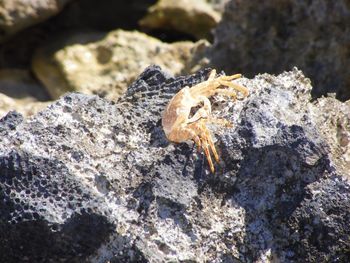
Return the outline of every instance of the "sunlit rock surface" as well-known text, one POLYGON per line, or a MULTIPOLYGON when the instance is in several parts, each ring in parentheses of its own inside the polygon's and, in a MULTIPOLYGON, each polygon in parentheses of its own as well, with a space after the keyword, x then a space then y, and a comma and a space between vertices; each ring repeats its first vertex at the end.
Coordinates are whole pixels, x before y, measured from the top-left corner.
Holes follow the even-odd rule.
POLYGON ((149 65, 155 63, 161 65, 165 71, 174 74, 178 74, 183 71, 187 72, 191 72, 192 68, 198 68, 202 63, 199 55, 207 44, 204 40, 194 43, 189 41, 173 43, 172 44, 164 43, 157 39, 136 31, 115 30, 106 35, 100 34, 81 34, 73 35, 69 40, 65 35, 63 39, 64 45, 61 41, 54 40, 39 50, 33 60, 33 69, 38 78, 44 83, 52 97, 57 98, 68 91, 76 91, 88 94, 94 94, 111 99, 115 99, 125 92, 128 85, 149 65))
MULTIPOLYGON (((31 118, 26 120, 13 111, 0 121, 0 241, 0 262, 18 262, 24 259, 30 262, 64 261, 69 262, 184 262, 266 262, 274 260, 282 262, 319 262, 346 261, 349 257, 350 239, 350 186, 344 171, 336 166, 332 149, 334 128, 326 130, 319 122, 328 114, 321 102, 310 102, 311 83, 298 69, 275 76, 264 74, 251 79, 243 78, 237 81, 251 90, 248 98, 234 102, 222 97, 213 98, 213 114, 218 117, 225 117, 233 123, 233 128, 211 127, 220 157, 215 174, 210 174, 205 157, 194 146, 192 142, 176 144, 167 141, 161 127, 161 112, 174 94, 186 85, 192 86, 206 79, 210 70, 204 70, 192 76, 174 78, 154 66, 146 69, 116 103, 94 96, 79 94, 68 94, 31 118)), ((337 102, 345 110, 348 104, 337 102)))
POLYGON ((223 3, 218 3, 210 5, 207 0, 180 0, 176 1, 170 0, 159 0, 157 3, 149 8, 148 13, 144 18, 140 20, 140 25, 148 29, 162 29, 173 30, 191 35, 198 39, 203 38, 209 38, 212 29, 217 25, 221 18, 221 13, 214 9, 215 5, 218 9, 223 8, 223 3))

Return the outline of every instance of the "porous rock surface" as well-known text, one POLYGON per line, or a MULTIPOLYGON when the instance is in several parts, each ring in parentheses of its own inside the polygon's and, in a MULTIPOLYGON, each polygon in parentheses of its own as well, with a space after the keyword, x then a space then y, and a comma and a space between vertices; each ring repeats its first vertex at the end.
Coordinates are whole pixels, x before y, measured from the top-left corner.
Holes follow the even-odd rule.
POLYGON ((227 71, 232 69, 253 76, 261 72, 278 73, 296 66, 302 70, 313 82, 312 96, 317 97, 331 93, 337 93, 337 98, 344 101, 350 98, 350 77, 349 73, 350 61, 350 2, 346 0, 333 1, 325 0, 271 0, 263 1, 255 0, 251 1, 231 0, 226 6, 222 19, 215 31, 215 42, 210 55, 213 66, 227 71))
POLYGON ((350 108, 350 100, 343 103, 333 97, 321 97, 311 106, 311 116, 315 122, 317 127, 319 127, 320 134, 326 139, 330 147, 330 149, 334 162, 338 169, 343 170, 343 172, 350 180, 350 108))
POLYGON ((60 12, 62 9, 70 0, 2 0, 0 3, 0 42, 6 39, 10 36, 23 29, 38 23, 60 12))
POLYGON ((207 78, 209 70, 203 70, 192 76, 173 78, 154 65, 145 70, 115 104, 95 96, 69 93, 33 117, 25 120, 13 111, 0 121, 1 140, 0 145, 0 262, 17 262, 25 260, 31 262, 160 262, 267 262, 273 260, 284 262, 328 262, 333 261, 344 262, 350 255, 350 186, 344 175, 335 165, 326 137, 322 136, 315 120, 317 111, 310 110, 317 104, 310 102, 311 83, 298 69, 275 76, 264 74, 250 80, 244 78, 237 81, 251 90, 248 98, 234 102, 218 97, 213 99, 213 115, 227 118, 234 124, 233 128, 211 127, 221 159, 214 174, 210 174, 205 157, 190 143, 173 144, 167 141, 161 127, 161 112, 172 96, 182 87, 199 83, 207 78))

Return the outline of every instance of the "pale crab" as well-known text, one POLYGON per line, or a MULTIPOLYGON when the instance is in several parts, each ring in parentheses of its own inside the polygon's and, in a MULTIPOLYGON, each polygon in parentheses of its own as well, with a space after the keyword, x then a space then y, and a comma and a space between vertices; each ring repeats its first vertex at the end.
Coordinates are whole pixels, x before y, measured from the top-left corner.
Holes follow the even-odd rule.
POLYGON ((220 94, 231 97, 235 100, 238 97, 236 91, 240 92, 244 97, 248 96, 249 92, 247 88, 230 81, 241 77, 241 74, 237 74, 230 76, 220 76, 216 77, 216 70, 212 70, 207 80, 196 85, 191 88, 187 86, 183 88, 172 98, 163 112, 162 121, 162 125, 166 136, 170 141, 179 143, 189 140, 193 140, 198 147, 198 149, 202 148, 207 158, 211 172, 214 173, 215 171, 210 152, 211 151, 216 161, 219 162, 219 157, 215 147, 209 130, 205 124, 211 123, 223 125, 227 127, 231 127, 231 123, 225 119, 212 118, 211 113, 211 103, 208 98, 216 94, 220 94), (203 104, 194 114, 191 118, 190 116, 192 108, 197 107, 202 104, 203 104))

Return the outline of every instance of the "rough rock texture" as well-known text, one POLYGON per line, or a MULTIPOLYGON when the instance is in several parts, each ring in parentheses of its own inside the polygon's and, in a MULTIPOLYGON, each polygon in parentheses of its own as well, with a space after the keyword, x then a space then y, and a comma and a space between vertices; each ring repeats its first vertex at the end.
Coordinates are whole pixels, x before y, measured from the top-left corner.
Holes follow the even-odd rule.
MULTIPOLYGON (((332 152, 318 124, 317 111, 310 109, 318 105, 310 102, 311 83, 296 69, 276 77, 266 74, 250 79, 240 79, 239 83, 248 87, 251 93, 246 100, 233 102, 219 97, 214 99, 213 114, 228 118, 235 126, 229 130, 211 126, 221 158, 214 175, 209 173, 206 160, 191 143, 174 144, 167 142, 161 127, 161 112, 172 96, 182 87, 205 80, 210 70, 204 70, 193 76, 174 78, 164 73, 157 67, 150 67, 130 86, 126 94, 115 104, 98 97, 79 94, 68 94, 29 120, 24 120, 13 111, 0 121, 0 203, 0 262, 18 262, 24 259, 30 262, 66 261, 73 262, 205 262, 264 262, 271 260, 287 262, 345 262, 350 256, 350 184, 334 164, 332 152)), ((328 114, 319 110, 319 116, 328 114)))
POLYGON ((174 30, 192 35, 198 39, 203 38, 207 38, 210 36, 210 32, 218 23, 221 17, 220 13, 216 12, 211 5, 204 0, 180 0, 176 1, 170 0, 159 0, 155 5, 150 7, 147 15, 140 21, 140 26, 151 29, 166 29, 174 30))
POLYGON ((331 97, 322 97, 315 102, 310 108, 313 119, 319 129, 320 133, 329 144, 331 153, 334 161, 338 169, 342 170, 348 177, 350 180, 350 109, 350 99, 346 102, 342 103, 336 99, 331 97))
POLYGON ((0 3, 0 42, 17 32, 23 29, 38 23, 60 12, 62 9, 70 0, 2 0, 0 3))
POLYGON ((68 91, 78 91, 87 94, 97 94, 112 100, 118 98, 125 91, 127 87, 149 64, 156 63, 160 65, 167 71, 173 74, 178 74, 183 71, 191 72, 192 67, 198 67, 200 54, 207 44, 203 40, 196 43, 188 42, 179 42, 171 44, 164 43, 156 39, 135 31, 129 31, 117 30, 111 32, 106 35, 96 34, 81 34, 73 35, 69 41, 65 35, 65 43, 56 39, 38 51, 33 60, 33 69, 37 76, 45 85, 53 98, 57 98, 68 91))
POLYGON ((296 66, 302 70, 312 80, 313 86, 312 94, 315 98, 330 93, 336 92, 339 99, 346 100, 350 98, 350 76, 349 72, 350 64, 350 4, 348 0, 331 1, 327 0, 313 0, 309 1, 299 0, 287 0, 249 1, 233 0, 227 5, 221 22, 215 31, 215 42, 210 56, 214 67, 223 69, 227 72, 238 71, 251 76, 263 72, 278 73, 296 66))

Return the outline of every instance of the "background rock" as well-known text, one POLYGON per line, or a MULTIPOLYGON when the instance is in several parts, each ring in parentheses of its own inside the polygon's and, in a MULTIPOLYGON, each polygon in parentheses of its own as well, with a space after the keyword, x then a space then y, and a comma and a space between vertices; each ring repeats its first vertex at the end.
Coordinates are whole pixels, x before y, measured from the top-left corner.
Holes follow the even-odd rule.
MULTIPOLYGON (((217 24, 221 18, 220 13, 216 12, 210 4, 205 0, 181 0, 177 1, 167 0, 159 0, 157 3, 149 8, 148 13, 140 22, 140 26, 150 29, 169 29, 193 35, 197 39, 210 37, 210 32, 217 24)), ((219 3, 216 4, 219 8, 219 3)))
POLYGON ((222 20, 215 31, 215 42, 210 54, 212 65, 228 72, 242 72, 250 76, 263 72, 278 73, 296 66, 300 68, 312 80, 314 89, 312 93, 315 98, 330 92, 337 94, 337 98, 345 100, 350 98, 350 77, 348 69, 350 65, 350 6, 348 0, 334 1, 323 0, 301 1, 288 0, 248 1, 232 0, 226 7, 222 20))
POLYGON ((21 99, 25 98, 29 98, 33 100, 37 100, 44 101, 49 99, 48 95, 43 88, 43 87, 33 76, 29 71, 21 69, 0 69, 0 92, 8 95, 14 98, 21 99))
POLYGON ((27 1, 19 0, 2 0, 0 4, 0 41, 4 40, 10 36, 23 29, 38 23, 45 20, 50 17, 60 12, 62 9, 70 0, 25 0, 27 1))
POLYGON ((25 116, 29 116, 37 112, 48 104, 48 102, 44 103, 49 97, 40 83, 36 80, 33 77, 29 72, 25 70, 13 69, 2 69, 0 72, 0 118, 7 114, 7 112, 15 109, 19 112, 25 116))
POLYGON ((13 111, 14 109, 20 113, 25 117, 27 117, 37 113, 39 111, 48 105, 51 102, 42 102, 30 99, 30 98, 19 99, 15 99, 0 93, 0 118, 4 117, 9 111, 13 111))
MULTIPOLYGON (((126 262, 162 262, 166 261, 219 262, 248 262, 267 261, 296 262, 302 258, 305 262, 347 260, 350 249, 350 186, 342 171, 335 166, 328 137, 318 125, 319 116, 326 116, 329 112, 316 111, 317 103, 311 102, 311 83, 296 69, 276 77, 266 74, 250 79, 240 79, 239 83, 248 87, 251 93, 247 99, 234 102, 219 97, 213 98, 213 112, 215 116, 227 118, 234 124, 233 128, 210 127, 214 133, 221 160, 217 166, 215 175, 209 173, 206 160, 202 153, 198 153, 192 143, 172 144, 167 141, 161 127, 161 112, 172 96, 184 86, 199 83, 207 78, 209 70, 204 70, 193 76, 173 78, 156 67, 150 67, 131 85, 124 96, 115 104, 95 96, 70 93, 27 121, 13 111, 0 121, 1 140, 0 144, 1 198, 0 213, 1 261, 14 262, 24 258, 33 261, 64 260, 70 262, 126 262)), ((345 111, 347 104, 338 103, 345 111)), ((333 129, 328 129, 329 135, 334 136, 333 129)))
MULTIPOLYGON (((100 0, 97 2, 94 0, 75 0, 69 2, 61 12, 55 16, 40 23, 23 30, 12 36, 7 41, 0 44, 0 67, 9 68, 30 68, 31 61, 34 51, 46 41, 58 35, 64 35, 69 36, 71 31, 83 33, 87 31, 94 31, 106 33, 106 32, 120 28, 130 30, 138 29, 138 20, 146 14, 147 8, 157 0, 139 0, 135 1, 121 0, 100 0)), ((26 0, 26 7, 29 9, 35 9, 30 5, 35 5, 34 1, 26 0)))
POLYGON ((78 91, 87 94, 95 94, 112 100, 118 98, 126 89, 126 88, 149 64, 156 63, 160 65, 167 71, 173 74, 178 74, 184 71, 190 72, 194 70, 198 69, 198 64, 204 64, 199 62, 200 54, 207 44, 202 41, 196 43, 188 42, 179 42, 171 44, 164 43, 156 39, 135 31, 130 32, 121 30, 117 30, 111 32, 106 35, 98 34, 81 34, 73 35, 70 39, 65 36, 59 40, 55 39, 38 51, 33 60, 33 69, 38 78, 43 82, 53 98, 57 98, 68 91, 78 91))

